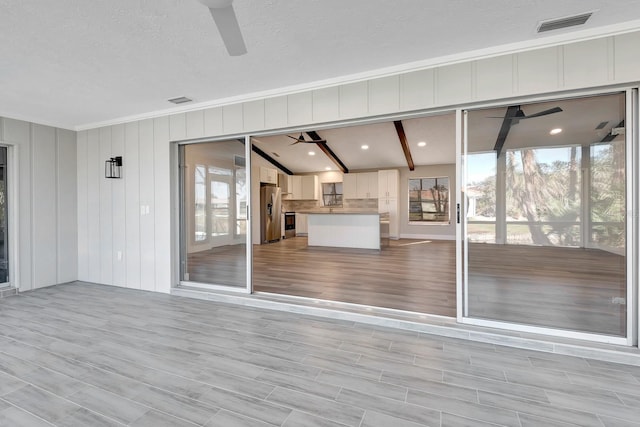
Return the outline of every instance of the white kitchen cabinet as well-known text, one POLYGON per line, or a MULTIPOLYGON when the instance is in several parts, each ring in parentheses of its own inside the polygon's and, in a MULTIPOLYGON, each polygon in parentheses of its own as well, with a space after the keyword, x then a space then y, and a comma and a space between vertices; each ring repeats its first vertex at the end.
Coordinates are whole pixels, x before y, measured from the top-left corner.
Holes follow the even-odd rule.
POLYGON ((290 177, 290 179, 291 185, 289 189, 290 195, 290 199, 293 200, 300 200, 302 197, 302 178, 303 177, 294 175, 290 177))
POLYGON ((357 199, 357 174, 351 173, 347 173, 349 174, 344 174, 343 179, 343 199, 357 199))
POLYGON ((262 183, 277 184, 278 182, 278 177, 277 170, 272 168, 262 167, 261 166, 259 172, 260 178, 260 182, 262 183))
POLYGON ((379 178, 377 172, 369 172, 365 173, 357 173, 357 198, 363 199, 376 198, 378 197, 378 182, 379 178))
POLYGON ((318 200, 318 193, 317 189, 318 185, 318 175, 303 175, 302 178, 302 200, 318 200))
POLYGON ((278 187, 281 188, 282 195, 282 199, 285 200, 291 199, 290 194, 290 190, 292 186, 291 178, 292 177, 286 174, 278 174, 278 187))
POLYGON ((389 198, 396 199, 398 198, 399 179, 399 170, 379 170, 378 173, 378 198, 381 199, 389 198))
POLYGON ((287 187, 288 197, 285 199, 292 200, 318 200, 318 193, 317 189, 318 185, 318 179, 317 175, 295 175, 287 177, 287 187))
POLYGON ((380 170, 378 173, 378 210, 380 213, 387 212, 389 213, 389 237, 393 239, 398 239, 400 236, 399 227, 399 201, 398 197, 399 187, 399 170, 380 170))
POLYGON ((343 199, 360 199, 377 198, 378 194, 378 172, 368 172, 366 173, 355 173, 345 174, 343 178, 343 199))
POLYGON ((383 199, 378 199, 378 213, 389 213, 389 235, 384 237, 388 237, 394 239, 399 239, 400 235, 400 231, 399 210, 399 203, 398 199, 392 199, 387 198, 383 199))
POLYGON ((307 235, 308 233, 308 229, 307 214, 297 213, 295 214, 296 220, 296 235, 307 235))

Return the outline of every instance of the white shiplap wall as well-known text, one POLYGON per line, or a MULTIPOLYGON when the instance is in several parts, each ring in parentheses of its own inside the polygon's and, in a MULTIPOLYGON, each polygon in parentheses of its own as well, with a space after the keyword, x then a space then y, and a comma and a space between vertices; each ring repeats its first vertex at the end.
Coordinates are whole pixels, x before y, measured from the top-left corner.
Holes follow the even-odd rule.
POLYGON ((10 160, 9 191, 16 190, 18 194, 11 199, 16 203, 17 230, 10 231, 17 241, 17 271, 10 271, 13 284, 19 287, 20 291, 26 291, 77 279, 77 237, 76 132, 0 117, 0 142, 10 147, 11 153, 10 160))
POLYGON ((322 123, 434 108, 451 107, 477 102, 639 82, 640 72, 640 31, 575 43, 491 57, 303 92, 185 113, 121 125, 78 132, 78 151, 79 279, 95 282, 165 292, 171 289, 170 141, 227 135, 322 123), (124 179, 106 181, 103 177, 104 160, 114 155, 124 155, 124 179))

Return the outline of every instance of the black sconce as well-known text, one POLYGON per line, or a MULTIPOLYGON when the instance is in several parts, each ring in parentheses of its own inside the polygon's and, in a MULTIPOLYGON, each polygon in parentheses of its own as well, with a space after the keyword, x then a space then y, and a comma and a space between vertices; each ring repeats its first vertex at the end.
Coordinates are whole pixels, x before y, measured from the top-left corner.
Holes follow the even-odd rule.
POLYGON ((118 157, 113 157, 105 161, 105 178, 121 178, 121 170, 123 162, 121 156, 116 156, 118 157))

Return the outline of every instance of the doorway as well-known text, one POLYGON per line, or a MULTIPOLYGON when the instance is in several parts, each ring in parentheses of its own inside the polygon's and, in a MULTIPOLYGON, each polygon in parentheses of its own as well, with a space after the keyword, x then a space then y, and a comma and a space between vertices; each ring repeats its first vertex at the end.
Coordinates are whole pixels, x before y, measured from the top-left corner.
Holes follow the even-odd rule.
POLYGON ((456 113, 449 111, 432 115, 337 127, 252 137, 254 148, 252 162, 257 185, 278 185, 282 194, 282 223, 287 216, 295 218, 295 230, 289 234, 283 226, 280 238, 266 242, 256 233, 264 212, 254 208, 253 289, 257 292, 305 298, 313 303, 325 301, 449 317, 456 316, 455 219, 452 208, 456 206, 456 113), (374 215, 377 220, 380 214, 380 239, 369 239, 371 230, 367 221, 374 215))

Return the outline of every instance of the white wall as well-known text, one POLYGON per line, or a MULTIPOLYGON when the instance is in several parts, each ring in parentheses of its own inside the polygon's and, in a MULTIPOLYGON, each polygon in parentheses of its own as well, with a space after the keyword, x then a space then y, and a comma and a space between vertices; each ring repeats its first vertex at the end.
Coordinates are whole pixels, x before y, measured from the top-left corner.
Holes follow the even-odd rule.
POLYGON ((212 137, 307 125, 434 108, 464 106, 470 103, 559 92, 569 90, 601 87, 640 81, 640 32, 626 34, 435 67, 401 74, 283 96, 224 106, 80 132, 78 136, 79 276, 82 280, 167 292, 171 286, 171 227, 169 142, 194 138, 212 137), (104 182, 103 162, 110 155, 120 155, 124 151, 124 180, 104 182), (114 258, 116 251, 123 251, 122 262, 114 258), (149 207, 149 214, 141 214, 141 207, 149 207))
POLYGON ((162 292, 169 292, 171 280, 171 225, 170 220, 172 212, 170 201, 170 121, 167 117, 136 122, 79 132, 77 138, 78 178, 78 280, 162 292), (123 155, 123 179, 104 179, 104 163, 109 157, 123 155))
POLYGON ((10 230, 10 237, 16 238, 17 248, 17 271, 10 271, 12 281, 22 292, 77 279, 77 243, 76 136, 76 132, 0 117, 0 142, 10 147, 9 191, 18 190, 9 200, 17 203, 17 230, 10 230))

